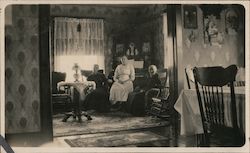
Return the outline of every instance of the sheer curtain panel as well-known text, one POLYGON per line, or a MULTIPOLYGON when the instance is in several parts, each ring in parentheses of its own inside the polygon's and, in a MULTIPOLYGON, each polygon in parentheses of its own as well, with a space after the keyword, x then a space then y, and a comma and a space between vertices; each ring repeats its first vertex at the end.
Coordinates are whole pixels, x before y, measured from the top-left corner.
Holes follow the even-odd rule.
POLYGON ((104 23, 102 19, 81 19, 71 18, 57 17, 54 21, 54 67, 55 71, 66 72, 68 81, 72 74, 72 67, 76 62, 83 69, 87 70, 91 70, 94 64, 99 64, 102 69, 104 69, 104 23))

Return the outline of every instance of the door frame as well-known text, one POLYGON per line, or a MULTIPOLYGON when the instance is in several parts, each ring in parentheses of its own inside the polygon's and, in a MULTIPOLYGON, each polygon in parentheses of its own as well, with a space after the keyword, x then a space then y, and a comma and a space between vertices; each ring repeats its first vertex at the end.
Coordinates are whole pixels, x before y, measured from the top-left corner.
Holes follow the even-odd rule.
POLYGON ((50 67, 51 63, 50 58, 50 41, 49 43, 50 37, 49 29, 50 23, 50 5, 40 5, 39 8, 39 26, 40 56, 40 91, 41 109, 42 128, 42 132, 45 137, 45 140, 50 141, 54 140, 53 139, 53 135, 52 118, 52 107, 51 92, 52 94, 51 87, 51 72, 50 67))
POLYGON ((167 66, 169 74, 168 73, 169 78, 170 96, 170 110, 172 110, 171 114, 172 114, 171 120, 172 122, 172 136, 174 140, 171 145, 174 146, 178 146, 178 136, 179 122, 179 118, 178 113, 174 110, 174 105, 180 93, 183 88, 183 79, 184 81, 182 66, 182 58, 183 60, 182 53, 183 55, 182 46, 182 17, 181 4, 167 4, 166 12, 167 14, 167 33, 166 40, 164 40, 167 46, 167 55, 168 55, 165 60, 169 61, 168 62, 167 66))
POLYGON ((182 36, 181 9, 181 5, 177 5, 169 4, 168 3, 166 11, 167 15, 167 35, 166 40, 164 40, 167 46, 167 55, 168 55, 165 60, 169 61, 168 62, 167 66, 169 74, 169 78, 170 96, 170 107, 174 107, 175 102, 177 99, 180 92, 183 88, 182 80, 183 80, 181 73, 182 70, 180 69, 182 64, 182 36))

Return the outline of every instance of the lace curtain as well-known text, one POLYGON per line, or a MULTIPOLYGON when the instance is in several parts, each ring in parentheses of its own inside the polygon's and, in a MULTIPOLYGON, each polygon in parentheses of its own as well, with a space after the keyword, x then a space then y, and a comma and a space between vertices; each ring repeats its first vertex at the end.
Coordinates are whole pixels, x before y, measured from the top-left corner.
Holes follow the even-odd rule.
POLYGON ((103 50, 104 41, 103 43, 104 38, 103 21, 102 19, 86 19, 66 18, 62 18, 58 17, 60 18, 55 18, 55 22, 54 26, 55 26, 54 32, 55 46, 55 55, 103 55, 104 53, 104 48, 103 50))
POLYGON ((76 62, 80 67, 81 69, 88 70, 92 70, 94 64, 99 64, 100 68, 104 69, 104 23, 102 19, 83 19, 69 18, 59 17, 55 18, 54 27, 54 71, 66 72, 68 77, 65 79, 69 81, 73 79, 72 67, 76 62))

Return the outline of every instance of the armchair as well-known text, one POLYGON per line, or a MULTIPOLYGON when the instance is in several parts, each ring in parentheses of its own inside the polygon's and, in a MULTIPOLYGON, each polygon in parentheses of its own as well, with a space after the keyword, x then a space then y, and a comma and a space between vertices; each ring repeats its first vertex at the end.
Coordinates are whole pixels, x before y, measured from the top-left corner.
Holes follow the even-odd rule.
POLYGON ((66 75, 66 73, 56 72, 52 72, 52 99, 53 113, 56 113, 56 111, 59 111, 61 107, 64 107, 64 112, 69 111, 66 109, 71 108, 67 106, 71 103, 71 96, 70 91, 68 87, 69 86, 64 86, 64 89, 61 90, 57 88, 57 86, 58 82, 65 81, 66 75))

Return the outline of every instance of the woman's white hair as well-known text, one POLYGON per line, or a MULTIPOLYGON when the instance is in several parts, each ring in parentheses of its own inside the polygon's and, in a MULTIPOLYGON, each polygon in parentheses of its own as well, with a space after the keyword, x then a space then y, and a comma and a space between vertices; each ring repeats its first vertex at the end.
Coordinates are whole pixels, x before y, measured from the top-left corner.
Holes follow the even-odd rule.
POLYGON ((148 68, 148 72, 151 68, 152 69, 154 70, 154 75, 157 71, 157 69, 156 65, 150 65, 148 68))

